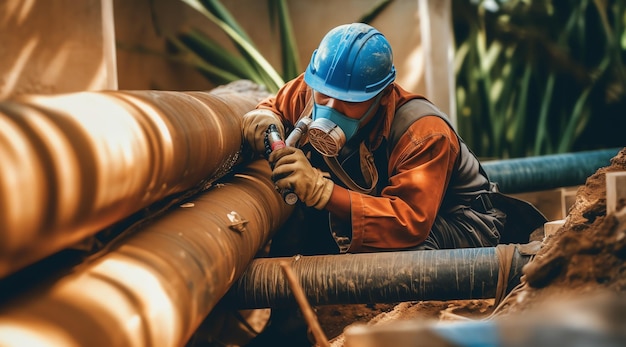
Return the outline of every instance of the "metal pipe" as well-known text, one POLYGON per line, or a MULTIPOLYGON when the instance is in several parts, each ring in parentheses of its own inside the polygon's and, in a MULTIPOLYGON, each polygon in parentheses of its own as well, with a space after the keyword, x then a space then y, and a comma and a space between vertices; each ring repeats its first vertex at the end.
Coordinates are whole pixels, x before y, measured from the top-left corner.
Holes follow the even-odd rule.
MULTIPOLYGON (((241 309, 290 307, 295 305, 295 301, 281 273, 280 262, 288 261, 299 279, 307 298, 312 305, 346 304, 387 303, 421 300, 447 300, 493 298, 496 293, 500 265, 495 247, 482 248, 349 254, 337 255, 299 256, 291 258, 258 258, 254 260, 225 296, 223 300, 227 305, 241 309)), ((530 255, 522 255, 516 247, 507 284, 507 289, 519 284, 522 266, 530 260, 530 255)))
POLYGON ((610 165, 611 160, 622 148, 609 149, 550 155, 512 159, 485 161, 482 164, 491 181, 497 183, 502 193, 517 193, 537 191, 584 184, 587 178, 595 173, 599 168, 610 165))
POLYGON ((239 157, 242 142, 240 116, 255 106, 258 100, 244 93, 220 88, 210 92, 125 91, 86 92, 56 95, 30 95, 0 103, 0 160, 2 167, 0 180, 0 278, 71 245, 167 196, 211 183, 228 172, 239 157))
POLYGON ((286 219, 291 211, 274 188, 267 161, 261 160, 252 163, 243 171, 222 184, 216 185, 123 240, 105 255, 77 269, 74 273, 62 278, 49 287, 23 295, 0 310, 0 346, 125 346, 129 347, 150 346, 183 346, 218 301, 241 274, 260 248, 286 219))

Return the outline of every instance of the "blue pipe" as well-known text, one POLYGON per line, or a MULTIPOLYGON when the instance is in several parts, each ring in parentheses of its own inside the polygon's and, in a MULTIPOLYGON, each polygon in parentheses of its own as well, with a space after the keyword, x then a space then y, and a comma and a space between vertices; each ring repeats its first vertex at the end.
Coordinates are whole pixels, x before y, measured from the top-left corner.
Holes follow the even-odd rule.
POLYGON ((601 167, 609 166, 611 160, 622 148, 607 149, 532 157, 489 161, 481 162, 491 181, 497 183, 502 193, 517 193, 537 191, 584 184, 587 178, 592 175, 601 167))

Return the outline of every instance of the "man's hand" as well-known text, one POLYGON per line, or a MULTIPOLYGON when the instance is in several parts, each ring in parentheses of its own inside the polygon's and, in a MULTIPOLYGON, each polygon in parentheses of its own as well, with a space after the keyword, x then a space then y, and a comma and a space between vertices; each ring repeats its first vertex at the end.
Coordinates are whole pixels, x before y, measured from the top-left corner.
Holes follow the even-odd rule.
POLYGON ((265 150, 264 142, 265 136, 265 132, 270 124, 275 124, 282 137, 284 138, 284 127, 278 116, 271 111, 266 109, 256 109, 247 113, 243 116, 242 127, 242 135, 244 140, 250 147, 255 154, 264 154, 265 150))
POLYGON ((278 188, 285 189, 290 189, 294 191, 301 201, 310 207, 314 207, 321 210, 325 207, 333 191, 334 183, 329 177, 330 175, 312 167, 302 150, 292 147, 286 147, 278 150, 271 153, 269 159, 270 164, 274 166, 272 174, 272 179, 278 188))

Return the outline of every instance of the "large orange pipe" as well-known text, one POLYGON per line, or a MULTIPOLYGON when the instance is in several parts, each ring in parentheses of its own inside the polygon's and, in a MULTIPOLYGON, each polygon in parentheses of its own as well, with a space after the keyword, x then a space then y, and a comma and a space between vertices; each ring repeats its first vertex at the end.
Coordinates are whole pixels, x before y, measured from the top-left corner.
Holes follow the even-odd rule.
POLYGON ((284 222, 291 210, 274 188, 267 161, 261 160, 252 163, 240 173, 196 196, 187 203, 160 217, 144 228, 122 240, 105 255, 57 281, 51 286, 23 296, 0 310, 0 346, 95 346, 124 346, 128 347, 151 346, 183 346, 218 301, 249 264, 262 245, 266 243, 274 230, 284 222))
POLYGON ((202 185, 207 185, 228 172, 239 157, 241 148, 240 117, 258 102, 258 97, 232 89, 218 88, 209 92, 125 91, 86 92, 58 95, 31 95, 0 103, 0 267, 0 278, 71 245, 163 198, 202 185))

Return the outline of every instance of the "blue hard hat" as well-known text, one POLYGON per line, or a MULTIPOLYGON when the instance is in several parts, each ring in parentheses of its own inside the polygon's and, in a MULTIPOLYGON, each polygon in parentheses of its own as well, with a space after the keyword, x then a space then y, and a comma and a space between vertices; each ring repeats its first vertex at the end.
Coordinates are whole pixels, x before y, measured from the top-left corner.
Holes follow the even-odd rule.
POLYGON ((313 53, 309 64, 305 72, 304 80, 314 90, 336 99, 351 102, 360 102, 368 100, 376 95, 395 80, 396 74, 391 47, 384 35, 370 25, 359 23, 352 23, 339 26, 329 31, 322 40, 319 46, 313 53))

